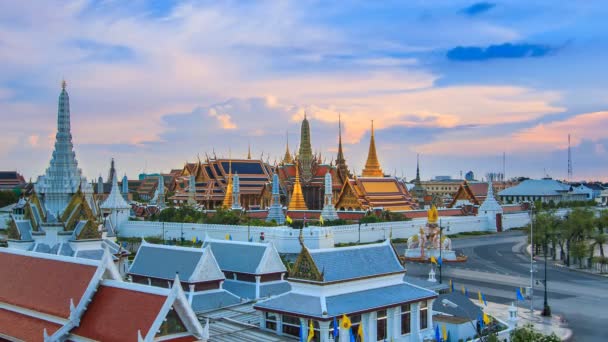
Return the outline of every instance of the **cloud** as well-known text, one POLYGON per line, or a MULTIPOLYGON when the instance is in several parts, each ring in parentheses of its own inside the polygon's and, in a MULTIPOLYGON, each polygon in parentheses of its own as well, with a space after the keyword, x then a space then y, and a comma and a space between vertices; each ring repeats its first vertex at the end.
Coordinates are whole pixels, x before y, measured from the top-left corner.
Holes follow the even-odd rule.
POLYGON ((490 10, 496 6, 496 4, 487 2, 478 2, 461 10, 461 12, 469 16, 475 16, 486 12, 490 10))
POLYGON ((111 63, 130 61, 134 59, 135 55, 134 51, 130 48, 124 45, 102 43, 102 42, 86 39, 76 39, 67 43, 68 45, 72 45, 79 49, 83 54, 82 59, 87 62, 96 61, 111 63))
POLYGON ((529 44, 523 43, 519 44, 511 43, 506 43, 499 45, 491 45, 487 47, 467 47, 459 46, 449 50, 446 55, 449 60, 456 61, 481 61, 500 58, 517 58, 540 57, 546 56, 557 51, 557 49, 548 45, 534 44, 529 44))

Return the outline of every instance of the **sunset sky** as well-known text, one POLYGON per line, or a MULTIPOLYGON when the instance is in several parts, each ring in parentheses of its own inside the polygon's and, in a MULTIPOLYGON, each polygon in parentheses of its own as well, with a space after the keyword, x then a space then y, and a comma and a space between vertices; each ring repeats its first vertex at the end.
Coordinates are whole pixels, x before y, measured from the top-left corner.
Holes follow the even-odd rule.
POLYGON ((330 161, 337 151, 338 113, 342 114, 346 158, 351 169, 362 171, 370 135, 370 120, 374 120, 379 159, 385 172, 414 178, 417 152, 421 154, 423 180, 440 174, 456 177, 470 169, 477 175, 502 170, 502 155, 505 151, 507 177, 520 176, 566 178, 567 169, 567 135, 571 133, 574 179, 608 179, 608 4, 604 1, 509 1, 505 2, 443 1, 232 1, 19 1, 0 1, 0 170, 17 170, 29 178, 42 174, 50 159, 56 127, 57 99, 62 78, 67 79, 71 105, 73 138, 80 167, 88 178, 106 175, 110 159, 115 157, 119 173, 134 178, 141 172, 166 172, 213 151, 219 156, 245 157, 250 143, 253 155, 279 161, 285 150, 286 131, 292 151, 298 146, 300 121, 307 112, 311 124, 313 149, 330 161))

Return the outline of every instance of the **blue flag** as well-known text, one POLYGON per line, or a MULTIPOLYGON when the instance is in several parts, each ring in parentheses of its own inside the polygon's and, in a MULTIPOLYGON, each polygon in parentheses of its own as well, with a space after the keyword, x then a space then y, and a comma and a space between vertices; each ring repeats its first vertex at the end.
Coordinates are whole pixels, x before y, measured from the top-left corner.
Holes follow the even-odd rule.
POLYGON ((481 313, 478 317, 478 322, 480 330, 483 330, 484 328, 483 317, 482 319, 481 313))
POLYGON ((249 242, 253 242, 253 237, 250 237, 249 240, 249 242))
POLYGON ((441 337, 439 329, 439 327, 440 326, 436 325, 435 332, 435 338, 437 342, 441 341, 441 337))
POLYGON ((442 265, 442 260, 441 255, 437 260, 438 265, 442 265))
POLYGON ((306 338, 304 330, 305 328, 302 321, 300 321, 300 342, 305 342, 306 340, 306 338))
POLYGON ((334 340, 336 340, 339 334, 339 325, 338 325, 336 317, 334 317, 333 320, 333 334, 334 340))
POLYGON ((520 288, 517 288, 516 293, 516 297, 518 301, 524 301, 525 299, 522 293, 521 292, 520 288))
POLYGON ((355 336, 352 331, 352 329, 349 329, 350 339, 351 342, 356 342, 356 340, 355 336))
POLYGON ((454 290, 454 285, 452 280, 450 280, 451 291, 453 294, 454 290))
POLYGON ((483 301, 485 306, 487 306, 487 302, 484 294, 483 293, 481 294, 482 298, 483 301))

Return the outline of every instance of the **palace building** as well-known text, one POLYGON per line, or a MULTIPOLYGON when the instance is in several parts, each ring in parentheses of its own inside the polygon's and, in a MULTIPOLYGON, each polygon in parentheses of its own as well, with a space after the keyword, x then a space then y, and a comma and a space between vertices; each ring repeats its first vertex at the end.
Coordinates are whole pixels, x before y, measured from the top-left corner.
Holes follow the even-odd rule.
POLYGON ((340 192, 339 192, 335 206, 340 211, 357 211, 375 209, 381 209, 393 211, 406 211, 416 209, 417 205, 412 199, 404 184, 394 177, 385 177, 380 165, 377 155, 376 149, 374 128, 372 122, 370 143, 367 160, 361 176, 347 179, 343 184, 340 192))
POLYGON ((434 300, 437 296, 436 292, 405 282, 404 277, 405 271, 394 248, 387 239, 386 242, 362 246, 322 249, 309 249, 302 244, 302 249, 290 273, 291 291, 256 303, 253 307, 261 313, 261 329, 292 337, 308 336, 310 327, 314 328, 314 340, 323 342, 330 341, 335 329, 339 329, 340 339, 350 340, 348 336, 352 334, 366 341, 421 341, 433 335, 432 308, 434 300))

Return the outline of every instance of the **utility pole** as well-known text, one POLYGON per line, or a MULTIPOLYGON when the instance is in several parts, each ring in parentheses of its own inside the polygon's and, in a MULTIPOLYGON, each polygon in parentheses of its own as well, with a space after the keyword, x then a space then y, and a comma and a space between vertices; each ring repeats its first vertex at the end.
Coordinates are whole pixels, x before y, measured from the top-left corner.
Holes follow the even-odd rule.
POLYGON ((443 228, 441 224, 441 218, 439 221, 440 236, 439 237, 439 248, 440 252, 439 259, 441 262, 438 266, 439 266, 439 283, 442 284, 442 266, 443 262, 442 257, 442 244, 441 246, 442 234, 443 228))
POLYGON ((534 285, 534 270, 533 266, 534 262, 534 249, 533 232, 534 224, 533 226, 534 214, 534 203, 530 201, 530 218, 531 220, 530 224, 531 228, 530 235, 531 248, 530 253, 530 314, 533 315, 534 313, 533 299, 534 285))

